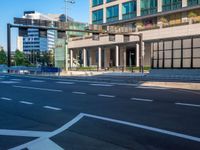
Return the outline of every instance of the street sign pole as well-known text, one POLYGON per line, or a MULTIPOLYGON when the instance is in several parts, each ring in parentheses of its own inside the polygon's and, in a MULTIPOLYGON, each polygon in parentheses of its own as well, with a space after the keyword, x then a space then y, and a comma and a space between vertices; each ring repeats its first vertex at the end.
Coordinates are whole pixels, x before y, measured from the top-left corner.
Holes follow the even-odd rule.
MULTIPOLYGON (((11 65, 11 24, 7 24, 7 66, 10 67, 11 65)), ((9 70, 8 71, 9 73, 9 70)))

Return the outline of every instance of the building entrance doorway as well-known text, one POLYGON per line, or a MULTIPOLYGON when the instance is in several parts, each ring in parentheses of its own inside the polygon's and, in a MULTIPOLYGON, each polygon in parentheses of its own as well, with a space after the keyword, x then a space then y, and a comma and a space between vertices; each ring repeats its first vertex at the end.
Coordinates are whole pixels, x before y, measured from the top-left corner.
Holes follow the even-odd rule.
POLYGON ((134 48, 127 48, 126 53, 127 54, 126 58, 127 62, 126 62, 128 67, 136 66, 136 49, 134 48))

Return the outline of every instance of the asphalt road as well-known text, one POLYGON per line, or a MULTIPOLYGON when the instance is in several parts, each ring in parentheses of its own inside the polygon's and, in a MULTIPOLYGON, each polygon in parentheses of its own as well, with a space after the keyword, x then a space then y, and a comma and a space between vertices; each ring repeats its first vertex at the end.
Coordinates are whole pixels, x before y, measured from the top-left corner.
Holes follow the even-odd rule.
POLYGON ((63 149, 72 150, 126 150, 200 150, 200 91, 192 91, 162 88, 121 85, 116 84, 87 81, 88 82, 66 79, 61 80, 18 76, 11 76, 0 74, 0 150, 13 149, 46 150, 59 150, 63 149))

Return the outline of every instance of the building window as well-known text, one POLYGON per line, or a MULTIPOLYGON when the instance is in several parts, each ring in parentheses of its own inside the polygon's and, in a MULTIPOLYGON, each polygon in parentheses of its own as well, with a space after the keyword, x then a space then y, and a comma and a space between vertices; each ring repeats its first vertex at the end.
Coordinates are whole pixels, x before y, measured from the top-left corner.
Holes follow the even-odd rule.
POLYGON ((141 14, 142 16, 146 15, 153 14, 157 13, 157 0, 141 0, 141 14))
POLYGON ((200 0, 188 0, 188 6, 192 6, 199 5, 200 4, 200 0))
POLYGON ((104 4, 103 3, 103 0, 92 0, 92 6, 94 7, 100 5, 104 4))
POLYGON ((117 0, 108 0, 106 1, 107 3, 112 2, 117 0))
POLYGON ((117 5, 110 7, 107 8, 107 16, 106 19, 107 17, 107 22, 113 22, 119 20, 119 6, 117 5))
POLYGON ((93 11, 92 14, 92 23, 95 24, 102 24, 103 22, 103 9, 99 9, 101 10, 93 11))
POLYGON ((122 16, 123 20, 130 19, 136 17, 136 9, 137 5, 136 7, 136 1, 131 1, 129 2, 123 3, 122 6, 122 16))
POLYGON ((163 11, 167 11, 174 10, 182 8, 182 0, 163 0, 162 9, 163 11))

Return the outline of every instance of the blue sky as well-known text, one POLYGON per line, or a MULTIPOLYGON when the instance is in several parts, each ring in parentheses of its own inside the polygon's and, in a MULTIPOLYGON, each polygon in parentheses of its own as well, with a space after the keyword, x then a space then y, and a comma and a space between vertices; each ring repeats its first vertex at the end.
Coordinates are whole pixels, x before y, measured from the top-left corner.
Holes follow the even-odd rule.
MULTIPOLYGON (((3 1, 0 6, 0 45, 4 47, 5 50, 6 48, 6 24, 9 22, 13 23, 13 17, 22 17, 24 11, 30 10, 34 10, 43 13, 64 13, 64 0, 3 0, 3 1)), ((73 5, 71 5, 69 11, 69 15, 77 21, 86 22, 88 22, 89 16, 89 0, 74 0, 77 2, 73 5)), ((13 29, 12 46, 12 50, 16 49, 16 42, 17 30, 13 29)))

